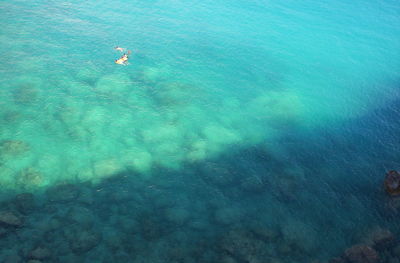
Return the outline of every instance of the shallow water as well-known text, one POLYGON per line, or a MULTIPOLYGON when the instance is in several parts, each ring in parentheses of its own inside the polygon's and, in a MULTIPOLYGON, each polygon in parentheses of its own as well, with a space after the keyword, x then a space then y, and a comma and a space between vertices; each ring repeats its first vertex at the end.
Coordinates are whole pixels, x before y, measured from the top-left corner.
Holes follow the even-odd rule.
POLYGON ((312 259, 326 260, 341 253, 347 247, 362 240, 373 228, 382 227, 398 234, 399 226, 393 219, 397 212, 390 209, 390 202, 381 188, 386 170, 400 169, 399 151, 400 5, 395 1, 285 1, 235 1, 217 3, 213 1, 154 1, 145 2, 65 1, 15 1, 0 3, 0 52, 3 62, 0 66, 0 183, 5 207, 24 218, 24 226, 0 236, 3 258, 17 255, 23 259, 31 257, 31 251, 39 246, 49 248, 53 254, 40 260, 52 262, 160 262, 258 262, 265 258, 279 262, 308 262, 312 259), (33 193, 36 204, 26 211, 15 205, 14 195, 24 192, 33 193), (113 64, 121 54, 112 48, 117 45, 133 50, 127 67, 113 64), (67 190, 59 193, 69 198, 53 197, 62 184, 68 184, 67 190), (88 243, 88 238, 94 245, 83 251, 76 243, 88 243), (47 228, 40 224, 49 220, 57 227, 47 228), (86 239, 77 234, 84 230, 90 233, 86 239), (242 247, 248 241, 253 245, 251 249, 242 247), (276 234, 265 237, 265 229, 276 234), (25 242, 19 246, 13 246, 22 238, 25 242))

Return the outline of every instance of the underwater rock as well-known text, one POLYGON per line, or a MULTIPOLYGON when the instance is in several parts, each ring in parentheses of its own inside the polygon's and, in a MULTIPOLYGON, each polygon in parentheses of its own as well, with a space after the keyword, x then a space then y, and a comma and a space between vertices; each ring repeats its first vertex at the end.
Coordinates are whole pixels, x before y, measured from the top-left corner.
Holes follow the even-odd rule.
POLYGON ((390 212, 398 212, 400 209, 400 196, 394 196, 389 199, 385 205, 385 208, 390 212))
POLYGON ((272 189, 276 190, 277 197, 285 201, 291 201, 296 200, 296 195, 298 191, 299 188, 297 180, 292 176, 284 174, 282 175, 278 175, 271 178, 272 183, 274 187, 272 189))
POLYGON ((1 211, 0 214, 0 225, 11 226, 16 227, 20 227, 23 223, 22 219, 10 211, 1 211))
POLYGON ((36 186, 40 185, 42 182, 42 175, 39 171, 32 167, 29 167, 24 169, 20 172, 17 180, 19 184, 25 187, 36 186))
POLYGON ((31 193, 23 193, 17 195, 14 200, 14 204, 15 204, 18 211, 24 214, 26 214, 31 211, 34 210, 35 206, 35 204, 34 195, 31 193))
POLYGON ((89 229, 93 226, 94 222, 94 217, 93 219, 92 211, 84 207, 76 206, 74 206, 67 211, 65 219, 69 222, 75 225, 77 225, 83 228, 84 229, 89 229))
POLYGON ((239 223, 240 221, 243 217, 242 211, 238 208, 233 208, 228 207, 224 208, 221 208, 216 210, 214 216, 216 222, 222 225, 228 225, 236 223, 239 223))
POLYGON ((123 94, 128 91, 130 87, 132 82, 128 74, 122 73, 115 73, 113 74, 109 74, 102 77, 96 82, 95 89, 96 92, 101 92, 103 96, 112 95, 119 95, 123 94))
POLYGON ((360 244, 359 245, 355 245, 345 251, 344 256, 350 263, 377 263, 379 260, 378 253, 371 247, 366 245, 360 244))
POLYGON ((27 263, 42 263, 42 261, 34 259, 30 259, 32 260, 27 261, 27 263))
POLYGON ((214 123, 210 123, 212 124, 207 125, 202 129, 202 133, 206 139, 210 144, 212 147, 210 150, 217 152, 222 148, 219 147, 223 146, 230 145, 238 143, 243 140, 242 139, 241 135, 238 131, 231 128, 223 127, 222 125, 214 123))
POLYGON ((21 117, 21 113, 20 113, 16 111, 9 111, 5 112, 2 116, 2 119, 6 122, 15 122, 21 117))
POLYGON ((109 177, 117 174, 124 171, 125 170, 123 166, 115 159, 108 159, 106 160, 99 161, 95 163, 94 162, 93 169, 96 176, 96 177, 100 178, 109 177))
POLYGON ((164 80, 171 76, 171 70, 169 66, 165 65, 157 65, 157 67, 149 66, 143 66, 140 72, 140 77, 146 82, 152 83, 156 83, 164 80))
POLYGON ((105 245, 114 252, 115 251, 122 248, 123 247, 125 234, 118 231, 116 231, 116 229, 112 227, 107 227, 103 229, 103 237, 105 245))
POLYGON ((206 219, 202 220, 197 219, 189 222, 189 227, 193 229, 193 230, 200 231, 204 231, 208 230, 209 224, 207 220, 206 219))
POLYGON ((293 244, 304 253, 304 252, 311 253, 316 252, 318 247, 319 241, 319 233, 309 224, 307 224, 293 218, 290 218, 282 227, 282 233, 284 240, 290 244, 293 244))
POLYGON ((157 87, 157 91, 154 95, 156 100, 158 104, 164 106, 173 107, 182 106, 188 104, 196 95, 196 88, 192 86, 185 83, 177 82, 167 82, 157 87))
POLYGON ((70 129, 75 126, 78 126, 81 118, 81 113, 78 109, 74 108, 71 106, 63 106, 54 114, 57 119, 58 119, 66 125, 68 129, 70 129))
POLYGON ((123 202, 127 201, 133 198, 133 193, 125 189, 119 189, 115 191, 114 191, 109 194, 109 199, 116 203, 123 202))
POLYGON ((48 249, 44 247, 37 247, 37 248, 31 251, 29 255, 30 258, 33 259, 42 260, 47 259, 51 257, 51 251, 48 249))
MULTIPOLYGON (((78 125, 80 126, 73 125, 77 127, 81 127, 87 130, 88 134, 92 133, 93 134, 99 133, 102 128, 102 125, 109 124, 110 124, 109 113, 105 108, 100 106, 101 105, 88 105, 85 110, 81 110, 83 111, 81 120, 80 125, 78 125)), ((97 142, 98 146, 96 145, 97 148, 101 149, 101 147, 103 147, 104 142, 100 140, 94 140, 97 138, 92 138, 94 139, 91 143, 93 144, 97 142)))
POLYGON ((190 256, 188 255, 189 253, 188 249, 189 250, 187 246, 183 247, 178 243, 173 243, 169 245, 166 250, 166 256, 167 262, 191 262, 190 256))
POLYGON ((67 202, 75 200, 79 195, 79 190, 75 185, 69 184, 62 184, 64 185, 59 185, 52 188, 47 191, 47 197, 49 201, 58 202, 67 202))
POLYGON ((383 229, 379 227, 378 227, 369 234, 367 238, 366 243, 374 248, 374 249, 379 250, 384 250, 391 247, 395 245, 395 241, 396 241, 395 237, 392 232, 391 232, 387 229, 383 229))
POLYGON ((165 209, 165 216, 167 220, 177 225, 182 225, 186 223, 189 219, 190 218, 190 214, 186 209, 180 208, 169 208, 165 209))
POLYGON ((241 182, 241 188, 245 191, 251 193, 261 193, 266 189, 265 184, 262 179, 262 178, 256 175, 253 175, 243 179, 241 182))
POLYGON ((233 171, 216 163, 209 162, 204 165, 203 164, 201 168, 203 180, 208 183, 210 183, 217 186, 223 187, 228 186, 234 184, 237 180, 237 174, 233 171))
POLYGON ((258 223, 251 225, 250 229, 254 235, 260 238, 261 239, 269 242, 274 241, 279 237, 279 232, 271 227, 269 227, 259 223, 258 223))
POLYGON ((29 151, 30 149, 29 145, 25 142, 18 140, 4 140, 0 141, 0 154, 1 156, 10 157, 14 157, 19 156, 29 151))
POLYGON ((384 181, 384 187, 387 193, 391 196, 396 196, 400 195, 400 173, 394 170, 392 170, 387 173, 385 178, 384 181))
POLYGON ((100 243, 101 239, 101 234, 95 231, 80 229, 74 229, 70 235, 69 237, 70 247, 74 253, 80 254, 84 253, 92 249, 98 245, 100 243))
POLYGON ((62 225, 61 220, 61 219, 56 216, 53 216, 52 218, 45 222, 44 223, 42 226, 36 226, 38 227, 42 227, 43 231, 46 232, 53 232, 61 228, 62 225))
POLYGON ((89 188, 88 188, 85 187, 80 189, 80 194, 77 201, 83 204, 83 205, 87 205, 89 206, 93 204, 94 203, 94 199, 92 190, 89 188))
POLYGON ((17 104, 29 104, 35 102, 36 99, 38 94, 38 90, 29 84, 21 84, 20 86, 15 89, 13 93, 14 101, 17 104))
POLYGON ((101 73, 99 71, 94 65, 89 65, 79 69, 79 70, 76 75, 76 78, 81 81, 91 84, 95 83, 95 81, 99 78, 101 73))
POLYGON ((137 148, 133 148, 133 153, 127 154, 125 154, 122 158, 123 163, 130 169, 132 169, 144 174, 151 170, 152 165, 153 161, 153 157, 150 153, 145 150, 137 148))
POLYGON ((228 234, 226 234, 221 242, 221 247, 224 251, 238 259, 239 259, 239 262, 252 262, 256 263, 260 262, 269 262, 269 250, 267 244, 260 240, 255 238, 255 237, 251 232, 244 230, 240 229, 231 230, 228 234))
POLYGON ((173 229, 168 229, 164 227, 165 223, 164 222, 160 222, 159 218, 154 217, 154 215, 147 213, 145 213, 139 217, 138 218, 138 228, 140 231, 141 236, 148 241, 151 241, 159 239, 173 229))
POLYGON ((258 120, 266 121, 270 125, 278 128, 288 123, 295 122, 304 112, 304 105, 300 98, 295 92, 291 91, 267 91, 264 93, 257 97, 248 103, 248 111, 252 115, 256 114, 258 120))

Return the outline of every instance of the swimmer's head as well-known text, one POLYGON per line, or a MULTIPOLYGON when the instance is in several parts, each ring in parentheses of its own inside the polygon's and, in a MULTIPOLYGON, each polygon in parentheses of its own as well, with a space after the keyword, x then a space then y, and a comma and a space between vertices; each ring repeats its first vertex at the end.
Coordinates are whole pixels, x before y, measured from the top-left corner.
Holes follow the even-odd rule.
POLYGON ((117 46, 113 48, 116 50, 122 52, 125 50, 124 48, 117 46))

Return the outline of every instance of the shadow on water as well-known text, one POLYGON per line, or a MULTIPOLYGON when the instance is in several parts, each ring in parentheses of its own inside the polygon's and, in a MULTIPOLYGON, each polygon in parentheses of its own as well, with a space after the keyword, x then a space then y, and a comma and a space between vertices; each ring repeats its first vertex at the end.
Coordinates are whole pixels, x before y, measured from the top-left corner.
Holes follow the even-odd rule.
MULTIPOLYGON (((398 215, 397 209, 399 202, 386 197, 381 187, 385 169, 398 169, 398 145, 399 139, 398 100, 386 109, 373 112, 368 116, 347 123, 338 129, 315 131, 309 136, 287 140, 290 144, 287 155, 281 159, 271 156, 260 146, 228 152, 215 159, 187 165, 180 172, 157 167, 153 177, 146 177, 131 171, 117 174, 97 184, 84 183, 59 185, 48 189, 42 194, 23 193, 4 199, 0 215, 1 262, 25 262, 30 259, 45 262, 235 262, 239 263, 270 262, 309 262, 313 260, 325 260, 342 253, 345 248, 360 242, 368 245, 379 251, 382 262, 388 262, 399 255, 399 247, 390 237, 386 229, 398 234, 399 226, 395 219, 398 215)), ((344 255, 338 262, 349 262, 344 255)), ((363 254, 358 251, 348 253, 363 254)))
MULTIPOLYGON (((3 202, 0 217, 0 243, 2 247, 1 256, 3 262, 26 262, 29 258, 46 262, 250 262, 308 262, 312 259, 327 258, 339 253, 346 247, 368 236, 369 231, 379 226, 396 231, 397 227, 384 218, 391 213, 378 209, 386 201, 378 186, 353 187, 358 183, 358 170, 351 173, 353 180, 342 182, 342 177, 323 172, 325 163, 321 159, 316 166, 313 162, 303 165, 298 155, 289 159, 292 163, 275 159, 259 148, 245 149, 197 164, 188 165, 182 172, 162 170, 156 172, 157 176, 147 178, 133 172, 117 174, 96 185, 90 184, 69 184, 52 187, 42 194, 20 194, 3 202)), ((314 149, 308 148, 310 157, 314 149)))

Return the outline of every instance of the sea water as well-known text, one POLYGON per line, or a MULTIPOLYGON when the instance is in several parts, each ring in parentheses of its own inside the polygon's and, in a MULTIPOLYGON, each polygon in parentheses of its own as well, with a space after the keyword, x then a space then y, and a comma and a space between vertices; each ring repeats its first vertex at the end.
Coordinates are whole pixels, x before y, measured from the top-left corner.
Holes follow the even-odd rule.
POLYGON ((386 228, 398 234, 399 226, 393 219, 381 186, 386 170, 400 169, 399 83, 400 79, 400 4, 394 0, 276 1, 172 1, 4 1, 0 3, 0 52, 2 60, 0 67, 0 180, 2 200, 12 200, 16 194, 31 192, 38 203, 28 212, 15 210, 14 203, 4 207, 25 218, 22 228, 9 230, 1 240, 3 257, 29 258, 31 251, 40 246, 52 251, 50 258, 62 262, 219 262, 257 262, 262 259, 280 262, 308 262, 312 259, 325 260, 341 253, 346 247, 363 239, 371 229, 386 228), (132 51, 127 67, 113 63, 122 55, 114 46, 119 46, 132 51), (55 218, 59 221, 57 227, 46 229, 41 224, 55 218), (271 232, 270 236, 262 236, 266 229, 271 232), (59 191, 64 197, 53 197, 59 191))

